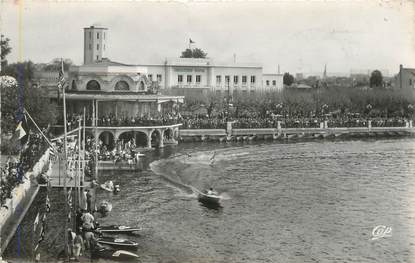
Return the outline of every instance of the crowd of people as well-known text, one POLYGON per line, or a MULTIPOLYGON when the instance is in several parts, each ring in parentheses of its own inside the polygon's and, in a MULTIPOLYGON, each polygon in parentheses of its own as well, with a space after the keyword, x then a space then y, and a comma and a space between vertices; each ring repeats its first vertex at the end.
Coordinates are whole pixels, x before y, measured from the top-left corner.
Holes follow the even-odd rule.
POLYGON ((9 156, 1 169, 1 177, 0 184, 1 188, 0 193, 0 201, 2 206, 5 205, 6 199, 11 198, 11 194, 14 188, 20 184, 24 182, 25 177, 25 173, 30 170, 39 159, 46 150, 48 146, 43 139, 40 134, 35 134, 31 133, 26 144, 27 145, 23 145, 21 153, 19 157, 9 156))
POLYGON ((116 141, 113 149, 111 149, 100 140, 98 142, 98 147, 95 146, 95 141, 91 137, 87 139, 86 144, 87 158, 93 160, 95 151, 96 149, 97 153, 98 160, 107 161, 112 161, 115 163, 122 161, 126 161, 128 164, 133 165, 137 164, 139 159, 140 154, 137 150, 137 146, 134 138, 127 140, 121 140, 116 141))

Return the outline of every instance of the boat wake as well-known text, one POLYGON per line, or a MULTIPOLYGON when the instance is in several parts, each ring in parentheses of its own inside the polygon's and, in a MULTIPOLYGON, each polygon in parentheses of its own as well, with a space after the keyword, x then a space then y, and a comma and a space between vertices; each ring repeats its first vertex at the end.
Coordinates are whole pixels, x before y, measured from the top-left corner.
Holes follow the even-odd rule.
POLYGON ((154 173, 158 175, 170 186, 174 188, 178 191, 177 196, 188 198, 195 198, 206 189, 212 187, 218 192, 221 199, 226 200, 231 199, 230 195, 215 183, 219 178, 223 177, 223 172, 225 167, 224 163, 231 160, 248 154, 248 152, 239 152, 234 150, 224 149, 219 150, 198 152, 194 152, 176 155, 170 158, 156 161, 150 164, 150 168, 154 173))

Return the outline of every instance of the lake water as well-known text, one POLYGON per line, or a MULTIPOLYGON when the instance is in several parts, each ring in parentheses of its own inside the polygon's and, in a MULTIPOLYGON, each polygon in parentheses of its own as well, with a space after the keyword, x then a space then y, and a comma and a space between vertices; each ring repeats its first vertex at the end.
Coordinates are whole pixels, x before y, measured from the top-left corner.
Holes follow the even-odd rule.
POLYGON ((138 252, 144 262, 415 262, 415 139, 407 138, 375 141, 318 141, 291 143, 235 144, 186 144, 162 149, 149 159, 149 169, 143 172, 131 173, 114 171, 105 173, 102 179, 111 178, 121 185, 121 194, 114 196, 101 193, 98 197, 112 200, 114 207, 110 216, 101 221, 107 223, 117 223, 142 226, 144 230, 138 240, 140 244, 138 252), (211 209, 198 202, 195 188, 201 190, 213 186, 223 197, 221 209, 211 209), (372 231, 378 224, 391 228, 390 234, 372 241, 372 231))
MULTIPOLYGON (((100 174, 100 181, 111 179, 121 185, 121 192, 117 196, 100 190, 97 200, 108 199, 113 203, 113 209, 108 217, 98 219, 103 224, 122 224, 143 226, 141 236, 128 237, 139 242, 140 246, 137 252, 141 257, 141 262, 158 263, 259 262, 415 262, 415 140, 411 138, 401 139, 337 141, 307 141, 291 143, 248 143, 231 144, 205 143, 183 144, 154 151, 143 159, 145 171, 135 172, 108 171, 100 174), (212 209, 198 202, 196 192, 211 187, 215 188, 223 198, 221 208, 212 209), (387 235, 373 240, 372 230, 378 225, 390 228, 387 235)), ((52 212, 48 217, 48 232, 43 247, 51 245, 52 241, 61 236, 63 205, 61 198, 62 193, 57 192, 52 195, 62 202, 52 204, 52 212)), ((37 210, 36 205, 31 208, 22 225, 21 237, 14 239, 6 252, 6 258, 14 258, 19 261, 19 253, 28 253, 29 245, 19 245, 19 240, 30 239, 25 233, 30 233, 37 210)), ((43 259, 52 259, 56 250, 51 249, 41 255, 43 259)), ((45 193, 34 202, 40 207, 44 203, 45 193)))

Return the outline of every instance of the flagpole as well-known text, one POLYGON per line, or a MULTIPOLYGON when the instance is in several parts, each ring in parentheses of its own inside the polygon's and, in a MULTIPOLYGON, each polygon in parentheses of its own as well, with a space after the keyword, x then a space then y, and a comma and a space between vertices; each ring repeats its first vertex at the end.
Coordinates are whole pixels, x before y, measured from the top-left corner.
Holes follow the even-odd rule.
MULTIPOLYGON (((77 199, 76 206, 78 206, 79 208, 80 192, 80 185, 81 171, 80 167, 81 163, 81 121, 83 120, 79 119, 79 123, 78 142, 78 175, 77 186, 78 184, 77 193, 78 194, 77 199)), ((78 229, 75 230, 78 231, 78 229)))
POLYGON ((86 110, 84 106, 83 111, 83 145, 82 145, 83 150, 83 154, 82 161, 83 159, 82 166, 82 176, 81 174, 82 182, 82 186, 84 186, 84 182, 85 168, 85 151, 86 135, 85 137, 86 129, 86 110))
POLYGON ((23 112, 27 114, 29 118, 41 134, 51 147, 56 151, 56 149, 49 139, 46 136, 41 130, 36 123, 27 110, 24 107, 23 112))
MULTIPOLYGON (((67 231, 68 221, 68 204, 67 185, 67 181, 66 183, 67 175, 67 128, 66 107, 66 103, 65 86, 63 82, 61 85, 62 89, 63 99, 63 107, 64 135, 64 161, 65 159, 64 166, 64 186, 65 208, 65 220, 64 237, 65 255, 67 258, 68 261, 69 259, 68 246, 68 235, 67 231)), ((63 72, 63 59, 61 60, 62 66, 62 74, 63 72)))

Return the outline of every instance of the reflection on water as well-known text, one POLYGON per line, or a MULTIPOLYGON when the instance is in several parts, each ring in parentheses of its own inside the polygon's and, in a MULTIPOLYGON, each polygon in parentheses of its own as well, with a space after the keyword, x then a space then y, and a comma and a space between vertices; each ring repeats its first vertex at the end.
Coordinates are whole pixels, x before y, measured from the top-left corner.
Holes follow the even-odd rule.
POLYGON ((128 224, 141 224, 145 229, 140 252, 145 262, 380 262, 413 261, 414 255, 415 237, 413 227, 415 216, 415 208, 412 204, 415 200, 414 169, 415 141, 411 139, 399 140, 326 142, 307 142, 288 144, 254 144, 250 145, 186 144, 173 148, 164 148, 162 159, 152 162, 149 170, 135 174, 113 174, 120 182, 123 192, 118 196, 113 198, 114 210, 106 221, 128 224), (199 202, 194 188, 200 191, 211 187, 225 195, 227 200, 221 200, 221 208, 213 209, 199 202), (386 225, 393 228, 393 236, 371 241, 371 235, 373 228, 378 225, 386 225))
POLYGON ((109 199, 113 205, 113 211, 101 222, 108 224, 140 225, 144 229, 136 239, 141 244, 138 253, 145 262, 415 262, 414 248, 415 244, 415 173, 415 139, 400 139, 399 140, 314 142, 254 144, 184 144, 155 152, 148 169, 142 172, 130 173, 117 171, 107 172, 100 176, 103 181, 110 178, 120 184, 121 192, 116 196, 101 192, 97 199, 109 199), (199 202, 197 192, 212 187, 224 197, 218 209, 213 209, 199 202), (392 235, 372 240, 372 231, 378 224, 392 228, 392 235))

